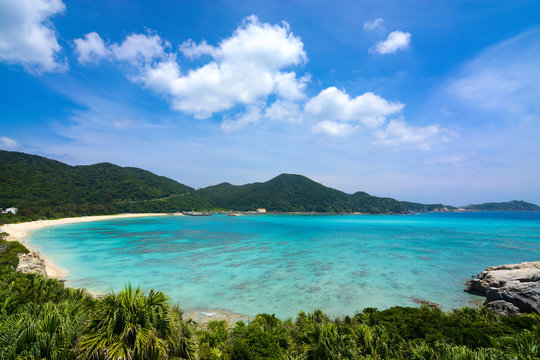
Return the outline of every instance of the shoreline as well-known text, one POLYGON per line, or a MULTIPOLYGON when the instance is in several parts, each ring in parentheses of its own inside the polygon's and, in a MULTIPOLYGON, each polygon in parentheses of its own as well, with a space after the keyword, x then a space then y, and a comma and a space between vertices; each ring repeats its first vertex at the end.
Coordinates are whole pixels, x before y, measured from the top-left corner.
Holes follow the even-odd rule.
MULTIPOLYGON (((32 243, 31 238, 32 233, 39 230, 56 226, 62 225, 127 218, 161 217, 166 216, 181 216, 186 214, 178 213, 133 213, 131 214, 103 215, 56 219, 57 220, 40 220, 22 223, 0 225, 0 231, 7 232, 6 240, 11 241, 19 241, 26 247, 33 252, 35 257, 39 257, 42 261, 45 268, 45 276, 51 278, 64 279, 69 273, 47 258, 47 254, 41 254, 35 251, 35 244, 32 243)), ((225 320, 229 325, 239 320, 249 321, 251 317, 239 313, 215 308, 209 309, 202 307, 195 307, 183 309, 185 317, 203 325, 213 320, 225 320)), ((418 298, 415 303, 422 303, 426 302, 428 306, 438 305, 418 298)), ((85 289, 94 295, 97 293, 87 289, 85 289)), ((248 215, 256 215, 254 214, 245 214, 248 215)), ((470 304, 464 306, 471 306, 470 304)))
POLYGON ((65 218, 50 220, 39 220, 28 222, 9 224, 5 224, 0 226, 1 231, 8 234, 5 239, 8 241, 18 241, 31 251, 40 257, 44 264, 47 277, 61 279, 68 275, 68 271, 59 266, 32 247, 30 243, 26 239, 32 232, 46 228, 62 225, 97 221, 115 219, 163 216, 184 216, 180 213, 127 213, 125 214, 88 216, 65 218))
MULTIPOLYGON (((46 228, 62 225, 114 219, 135 218, 159 216, 186 216, 181 213, 127 213, 125 214, 88 216, 56 219, 52 220, 41 220, 12 224, 5 224, 0 226, 0 232, 5 232, 9 235, 4 238, 8 241, 17 241, 24 245, 25 247, 41 259, 45 267, 46 277, 62 280, 69 274, 68 270, 59 266, 32 247, 27 239, 32 232, 46 228)), ((193 309, 185 309, 184 315, 186 319, 190 319, 197 322, 205 327, 210 321, 219 320, 225 320, 230 328, 237 320, 250 321, 250 317, 245 315, 231 312, 226 310, 214 309, 206 309, 197 308, 193 309)), ((103 295, 99 292, 84 288, 84 289, 94 296, 98 296, 103 295)))

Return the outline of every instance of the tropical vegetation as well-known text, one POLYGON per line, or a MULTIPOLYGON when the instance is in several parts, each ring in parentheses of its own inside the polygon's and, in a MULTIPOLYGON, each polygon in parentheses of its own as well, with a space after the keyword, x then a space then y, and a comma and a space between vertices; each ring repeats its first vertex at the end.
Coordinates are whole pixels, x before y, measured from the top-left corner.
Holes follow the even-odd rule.
POLYGON ((122 167, 108 163, 80 166, 73 166, 39 156, 0 150, 0 210, 12 207, 18 208, 17 214, 0 214, 0 223, 78 216, 142 212, 171 212, 208 210, 227 211, 252 211, 258 208, 265 208, 270 212, 360 213, 405 213, 411 211, 425 211, 440 208, 441 204, 425 205, 372 196, 364 192, 357 192, 351 195, 325 186, 300 175, 282 174, 266 182, 237 186, 225 183, 197 190, 172 180, 138 168, 122 167))
MULTIPOLYGON (((351 194, 327 187, 301 175, 282 174, 268 181, 243 185, 224 183, 196 190, 166 177, 156 175, 148 171, 131 167, 122 167, 108 163, 80 166, 73 166, 39 156, 0 150, 0 210, 12 207, 18 208, 17 214, 0 213, 0 223, 5 223, 66 217, 123 213, 201 211, 252 211, 258 208, 264 208, 269 212, 400 214, 412 212, 456 209, 451 206, 440 204, 424 204, 373 196, 361 191, 351 194)), ((504 203, 491 203, 466 206, 467 210, 537 211, 540 207, 523 201, 513 201, 504 203)))
POLYGON ((215 208, 219 208, 242 211, 251 210, 261 207, 273 212, 303 212, 326 213, 352 213, 356 212, 367 213, 405 213, 409 210, 398 201, 390 198, 383 198, 372 196, 364 192, 358 192, 351 195, 322 185, 302 175, 282 174, 264 183, 255 183, 238 186, 225 183, 201 189, 197 193, 201 198, 215 208))
POLYGON ((385 310, 368 308, 354 315, 334 319, 319 310, 308 313, 300 312, 295 319, 282 320, 271 314, 259 314, 248 322, 239 321, 230 328, 225 321, 213 321, 204 327, 184 318, 181 310, 163 292, 152 290, 146 292, 128 285, 122 290, 97 298, 83 290, 68 288, 60 281, 33 274, 25 274, 15 271, 18 263, 17 252, 25 252, 25 248, 17 243, 0 240, 0 359, 36 360, 41 359, 259 359, 493 359, 540 359, 540 316, 533 314, 509 317, 498 315, 486 308, 465 308, 445 313, 439 309, 422 306, 418 308, 396 307, 385 310))

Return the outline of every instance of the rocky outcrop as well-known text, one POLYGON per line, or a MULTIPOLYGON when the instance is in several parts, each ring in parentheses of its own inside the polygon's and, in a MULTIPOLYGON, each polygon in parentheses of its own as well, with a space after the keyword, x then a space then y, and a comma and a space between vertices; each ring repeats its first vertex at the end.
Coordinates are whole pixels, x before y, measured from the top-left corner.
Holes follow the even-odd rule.
POLYGON ((511 303, 503 300, 496 300, 487 303, 486 306, 499 314, 511 316, 514 315, 519 315, 520 311, 518 307, 517 307, 511 303))
POLYGON ((413 298, 413 301, 421 305, 434 309, 442 309, 442 307, 440 304, 426 300, 423 299, 413 298))
POLYGON ((46 268, 45 263, 42 257, 37 253, 32 251, 27 254, 20 253, 17 255, 19 259, 19 263, 16 270, 23 273, 35 273, 47 276, 46 268))
POLYGON ((540 261, 526 262, 518 264, 511 264, 489 267, 477 276, 477 279, 473 279, 467 282, 465 291, 486 297, 485 305, 502 314, 511 315, 535 312, 540 314, 540 261))

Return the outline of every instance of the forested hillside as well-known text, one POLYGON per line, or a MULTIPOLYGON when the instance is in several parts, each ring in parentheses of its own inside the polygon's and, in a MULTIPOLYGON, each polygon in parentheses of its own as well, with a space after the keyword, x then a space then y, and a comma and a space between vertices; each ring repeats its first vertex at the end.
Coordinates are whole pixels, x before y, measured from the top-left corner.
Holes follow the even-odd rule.
POLYGON ((0 151, 0 208, 15 207, 20 209, 19 215, 25 217, 47 217, 81 215, 102 214, 121 212, 153 211, 160 212, 188 210, 204 207, 195 195, 195 190, 168 178, 156 175, 148 171, 136 168, 122 167, 108 163, 103 163, 86 166, 72 166, 39 156, 14 152, 0 151))
POLYGON ((198 193, 203 199, 214 207, 219 208, 241 211, 253 210, 257 208, 265 208, 269 211, 278 212, 314 212, 347 213, 357 212, 368 213, 404 213, 408 211, 399 201, 392 199, 375 197, 362 192, 358 192, 352 195, 325 186, 313 181, 302 175, 282 174, 264 183, 254 183, 238 186, 224 183, 199 190, 198 193))
MULTIPOLYGON (((39 156, 16 152, 0 151, 0 209, 15 207, 19 209, 18 215, 0 215, 0 223, 45 218, 135 212, 174 212, 195 210, 252 211, 258 208, 265 208, 270 212, 290 212, 396 214, 418 211, 434 211, 455 208, 439 204, 423 204, 373 196, 361 191, 351 195, 318 183, 302 175, 282 174, 268 181, 237 186, 225 183, 197 190, 173 180, 139 168, 123 167, 108 163, 102 163, 85 166, 73 166, 39 156)), ((472 210, 490 210, 523 211, 540 210, 538 206, 522 201, 512 201, 505 203, 490 203, 479 205, 470 205, 466 208, 472 210)))
POLYGON ((15 152, 0 151, 0 208, 15 207, 20 209, 19 214, 13 218, 23 220, 69 216, 103 214, 123 212, 173 212, 191 210, 224 210, 251 211, 261 207, 274 212, 361 213, 405 213, 408 209, 395 199, 375 197, 363 192, 358 192, 352 195, 322 185, 300 175, 283 174, 266 182, 236 186, 226 183, 197 190, 172 180, 138 168, 122 167, 108 163, 103 163, 85 166, 72 166, 39 156, 15 152))
POLYGON ((473 204, 463 207, 468 210, 487 211, 540 211, 540 206, 527 202, 514 200, 507 202, 500 202, 496 203, 494 202, 479 204, 473 204))

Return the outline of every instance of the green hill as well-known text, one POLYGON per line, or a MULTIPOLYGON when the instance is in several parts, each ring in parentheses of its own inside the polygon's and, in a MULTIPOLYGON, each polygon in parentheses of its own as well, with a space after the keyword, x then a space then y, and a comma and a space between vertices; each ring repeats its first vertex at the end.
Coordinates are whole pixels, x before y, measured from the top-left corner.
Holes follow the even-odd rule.
MULTIPOLYGON (((215 210, 252 211, 258 208, 265 208, 271 212, 364 213, 405 213, 413 211, 435 211, 454 208, 440 204, 422 204, 372 196, 364 192, 357 192, 351 195, 318 183, 302 175, 282 174, 268 181, 238 186, 224 183, 197 190, 165 177, 156 175, 148 171, 131 167, 121 167, 107 162, 85 166, 73 166, 39 156, 16 152, 0 151, 0 209, 15 207, 21 209, 16 216, 0 214, 0 222, 29 220, 42 218, 134 212, 173 212, 191 210, 215 210)), ((489 203, 464 207, 471 210, 530 211, 540 210, 538 206, 522 201, 513 201, 505 203, 489 203)))
POLYGON ((118 212, 153 211, 165 212, 170 211, 189 210, 203 206, 195 195, 195 190, 175 181, 138 168, 122 167, 108 163, 102 163, 86 166, 72 166, 39 156, 15 152, 0 151, 0 208, 13 207, 20 208, 22 216, 38 216, 51 217, 69 215, 78 215, 103 214, 118 212))
POLYGON ((494 202, 479 204, 473 204, 462 207, 467 210, 486 211, 540 211, 540 207, 534 204, 528 202, 522 201, 513 200, 508 202, 500 202, 496 203, 494 202))
POLYGON ((198 195, 204 200, 216 208, 240 211, 247 211, 265 207, 267 211, 278 212, 312 212, 345 213, 357 212, 370 213, 403 213, 407 211, 399 201, 392 199, 375 197, 365 193, 359 192, 353 195, 347 194, 338 190, 327 187, 301 175, 282 174, 264 183, 253 183, 239 186, 223 183, 198 190, 198 195))

